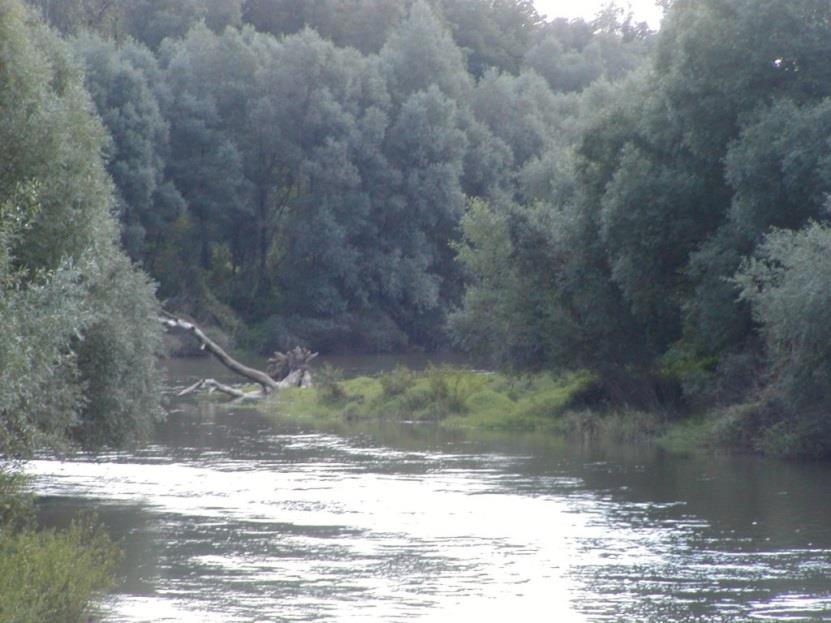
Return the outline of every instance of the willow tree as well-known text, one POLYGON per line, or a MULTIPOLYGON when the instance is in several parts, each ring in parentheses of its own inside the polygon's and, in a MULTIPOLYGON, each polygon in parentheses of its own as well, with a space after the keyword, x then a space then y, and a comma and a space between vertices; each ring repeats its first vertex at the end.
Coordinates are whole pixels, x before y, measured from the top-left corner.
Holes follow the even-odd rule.
POLYGON ((160 381, 155 359, 160 342, 153 289, 145 276, 134 268, 118 247, 118 227, 113 215, 113 189, 101 155, 108 137, 95 116, 80 73, 60 39, 36 22, 18 0, 0 1, 0 188, 0 321, 4 327, 0 352, 0 428, 3 434, 2 453, 24 451, 45 438, 58 441, 75 438, 87 445, 123 444, 147 435, 154 418, 160 415, 160 381))

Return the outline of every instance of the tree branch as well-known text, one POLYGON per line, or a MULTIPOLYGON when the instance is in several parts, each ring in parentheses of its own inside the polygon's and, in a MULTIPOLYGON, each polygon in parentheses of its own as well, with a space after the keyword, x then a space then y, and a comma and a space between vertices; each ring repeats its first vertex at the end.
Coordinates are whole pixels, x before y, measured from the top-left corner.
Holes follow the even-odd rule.
POLYGON ((262 393, 243 392, 243 391, 221 383, 213 379, 204 379, 195 383, 177 394, 177 397, 183 397, 207 388, 209 393, 216 391, 226 394, 238 400, 257 399, 262 397, 262 393))
POLYGON ((211 339, 195 324, 162 310, 163 317, 158 320, 170 330, 178 330, 193 335, 200 343, 200 348, 210 353, 230 370, 260 385, 261 393, 244 392, 235 388, 218 382, 213 379, 200 380, 178 394, 184 396, 207 388, 209 392, 219 391, 240 400, 259 398, 276 390, 294 387, 312 387, 312 377, 307 365, 318 355, 307 349, 296 347, 285 354, 276 352, 269 362, 268 373, 246 366, 233 358, 211 339))
POLYGON ((174 316, 165 312, 161 312, 166 316, 159 319, 168 329, 177 330, 182 330, 191 334, 200 342, 200 348, 210 353, 229 369, 261 386, 264 394, 268 394, 273 390, 280 388, 277 382, 266 373, 242 364, 229 355, 217 344, 212 340, 195 324, 174 316))

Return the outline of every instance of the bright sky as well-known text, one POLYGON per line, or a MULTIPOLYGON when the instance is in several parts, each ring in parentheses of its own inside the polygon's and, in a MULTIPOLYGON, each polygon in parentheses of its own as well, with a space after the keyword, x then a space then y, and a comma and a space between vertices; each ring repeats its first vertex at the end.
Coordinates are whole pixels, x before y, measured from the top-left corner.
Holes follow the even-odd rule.
MULTIPOLYGON (((538 13, 546 15, 548 20, 557 17, 565 17, 572 18, 581 17, 590 19, 596 15, 601 7, 607 4, 609 0, 534 0, 538 13)), ((630 5, 637 21, 647 21, 652 28, 658 28, 662 14, 662 9, 656 6, 654 0, 621 0, 615 4, 625 7, 630 5)))

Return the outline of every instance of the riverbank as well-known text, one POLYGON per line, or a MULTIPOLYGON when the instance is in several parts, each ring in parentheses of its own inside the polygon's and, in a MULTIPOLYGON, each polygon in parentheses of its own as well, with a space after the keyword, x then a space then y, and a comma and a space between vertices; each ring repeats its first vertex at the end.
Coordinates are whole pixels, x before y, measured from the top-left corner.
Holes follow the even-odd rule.
POLYGON ((337 371, 326 366, 316 374, 317 386, 310 390, 290 390, 279 393, 276 404, 268 400, 261 407, 300 421, 324 424, 378 420, 433 423, 443 428, 492 432, 552 435, 567 439, 618 444, 650 443, 676 454, 719 451, 762 454, 784 458, 815 458, 817 454, 805 449, 797 436, 788 433, 775 419, 765 422, 765 407, 758 404, 739 404, 716 409, 680 413, 676 411, 657 412, 613 407, 597 399, 598 388, 595 377, 586 371, 556 375, 549 373, 515 376, 498 373, 478 372, 443 364, 416 371, 402 367, 377 375, 343 379, 337 371))
POLYGON ((547 373, 518 376, 479 372, 441 365, 417 372, 401 367, 381 375, 342 379, 335 370, 325 368, 317 374, 317 386, 310 390, 289 390, 280 393, 276 405, 269 401, 262 406, 296 420, 321 423, 381 420, 434 423, 443 428, 512 433, 528 433, 620 443, 654 442, 672 452, 683 453, 712 446, 712 421, 703 417, 679 420, 667 414, 599 407, 592 398, 596 388, 595 378, 589 372, 576 372, 558 376, 547 373))

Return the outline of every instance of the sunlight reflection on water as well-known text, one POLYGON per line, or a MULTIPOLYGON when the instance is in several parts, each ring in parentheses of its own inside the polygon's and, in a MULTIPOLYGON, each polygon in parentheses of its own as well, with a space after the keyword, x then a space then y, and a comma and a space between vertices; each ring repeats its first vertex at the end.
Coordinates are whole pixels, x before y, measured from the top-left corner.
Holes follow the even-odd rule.
MULTIPOLYGON (((80 497, 94 502, 105 522, 121 535, 134 566, 121 593, 107 599, 108 621, 121 623, 275 621, 451 621, 543 620, 560 622, 647 621, 831 620, 831 598, 826 582, 831 573, 829 545, 764 548, 756 521, 740 533, 730 533, 690 507, 708 503, 663 482, 651 500, 633 491, 648 474, 642 463, 624 468, 608 462, 573 461, 536 454, 376 448, 351 438, 319 433, 267 434, 259 427, 237 435, 245 443, 204 442, 185 447, 162 443, 135 454, 121 453, 64 461, 36 460, 27 464, 46 506, 80 497)), ((746 519, 712 515, 717 523, 746 519)), ((235 432, 233 417, 218 423, 235 432)), ((704 474, 697 483, 719 483, 704 474)))

